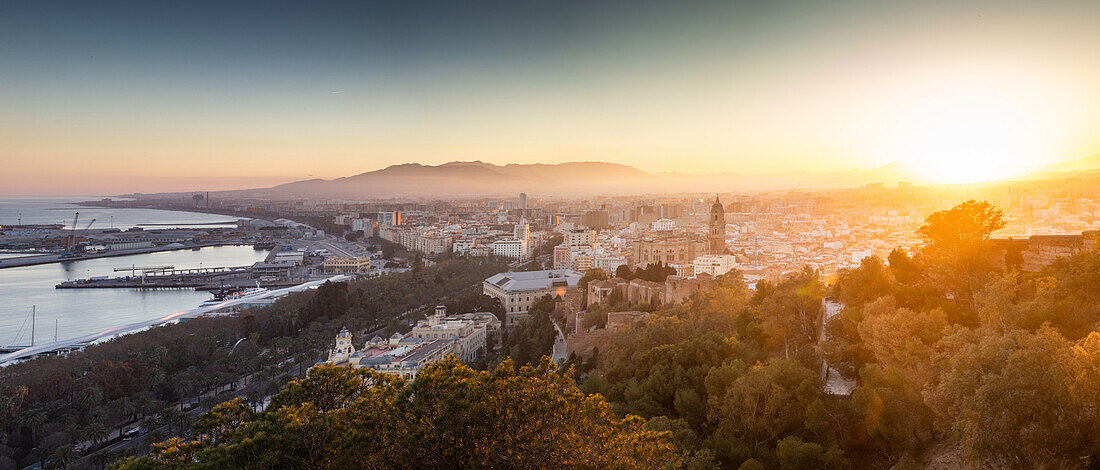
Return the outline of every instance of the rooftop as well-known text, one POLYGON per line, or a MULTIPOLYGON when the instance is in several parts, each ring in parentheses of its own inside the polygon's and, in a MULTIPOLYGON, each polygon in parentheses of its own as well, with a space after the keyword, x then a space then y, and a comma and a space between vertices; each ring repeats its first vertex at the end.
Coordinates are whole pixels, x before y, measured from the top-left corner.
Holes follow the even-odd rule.
POLYGON ((484 281, 505 291, 516 292, 536 291, 549 289, 555 287, 575 287, 583 275, 577 271, 566 269, 513 272, 500 273, 488 278, 484 281))

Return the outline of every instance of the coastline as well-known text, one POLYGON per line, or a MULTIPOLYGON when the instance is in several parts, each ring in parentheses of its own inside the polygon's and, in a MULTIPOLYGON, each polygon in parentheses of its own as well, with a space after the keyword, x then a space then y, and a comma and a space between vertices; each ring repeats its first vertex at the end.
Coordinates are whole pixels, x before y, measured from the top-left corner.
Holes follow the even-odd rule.
MULTIPOLYGON (((165 207, 154 205, 148 205, 134 206, 122 204, 114 204, 114 202, 137 202, 140 199, 121 199, 118 201, 113 200, 109 202, 88 200, 90 201, 84 201, 72 202, 71 204, 84 207, 90 207, 112 209, 136 209, 159 210, 173 212, 183 212, 210 215, 228 216, 240 219, 254 219, 255 217, 236 214, 235 211, 220 210, 213 208, 206 208, 202 209, 172 206, 170 207, 165 207)), ((193 223, 191 224, 168 224, 171 225, 212 225, 193 223)), ((158 224, 144 224, 147 226, 153 226, 158 224)), ((235 223, 235 221, 229 223, 235 223)))

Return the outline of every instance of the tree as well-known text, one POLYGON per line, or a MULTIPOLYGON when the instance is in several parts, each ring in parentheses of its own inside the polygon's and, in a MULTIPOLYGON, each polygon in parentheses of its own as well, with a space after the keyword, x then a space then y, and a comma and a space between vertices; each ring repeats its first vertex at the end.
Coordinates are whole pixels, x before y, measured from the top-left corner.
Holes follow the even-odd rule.
POLYGON ((545 356, 550 356, 557 337, 557 331, 549 314, 555 310, 555 299, 549 295, 545 295, 535 301, 528 313, 528 318, 524 320, 512 331, 507 336, 504 350, 518 365, 531 365, 536 364, 545 356))
POLYGON ((946 315, 940 310, 917 313, 904 308, 896 308, 893 297, 885 297, 866 305, 864 309, 864 319, 859 324, 858 328, 861 340, 879 363, 915 371, 927 371, 930 365, 934 347, 942 336, 942 332, 947 326, 946 315))
POLYGON ((938 376, 929 386, 927 400, 948 429, 957 436, 967 454, 985 466, 1027 468, 1049 465, 1064 467, 1074 466, 1097 451, 1095 435, 1089 435, 1096 422, 1095 404, 1076 399, 1077 382, 1073 349, 1054 328, 1042 328, 1035 333, 1015 329, 1005 333, 991 327, 974 330, 961 328, 942 340, 937 349, 938 376))
POLYGON ((801 354, 810 352, 807 347, 816 340, 824 288, 816 271, 806 267, 801 271, 793 273, 784 278, 781 283, 774 288, 757 289, 754 301, 758 306, 761 325, 767 343, 774 350, 782 351, 782 357, 797 357, 801 354))
POLYGON ((646 430, 638 417, 616 418, 604 400, 582 394, 569 373, 559 373, 549 361, 516 370, 508 360, 492 371, 477 372, 452 357, 424 368, 410 381, 361 369, 333 366, 315 367, 305 379, 291 383, 273 399, 270 410, 254 415, 242 404, 229 402, 196 423, 197 441, 174 439, 155 445, 151 456, 118 463, 120 469, 233 467, 238 468, 303 467, 316 468, 577 468, 632 468, 671 466, 677 461, 667 433, 646 430))
POLYGON ((345 239, 350 242, 356 242, 364 236, 364 231, 360 230, 357 231, 349 232, 344 235, 345 239))
POLYGON ((857 306, 893 293, 895 280, 892 273, 876 255, 862 259, 857 269, 842 269, 838 274, 838 280, 832 289, 838 300, 847 305, 857 306))
POLYGON ((895 248, 888 256, 887 260, 890 269, 894 277, 900 282, 906 284, 912 284, 918 282, 922 274, 921 268, 906 252, 899 248, 895 248))
POLYGON ((723 395, 712 397, 710 416, 717 424, 715 435, 716 442, 720 442, 720 454, 725 454, 729 460, 738 461, 749 458, 768 459, 776 443, 782 438, 807 433, 805 419, 808 410, 820 394, 820 386, 813 372, 793 360, 777 359, 766 364, 754 367, 746 374, 734 380, 723 395))
POLYGON ((804 441, 798 437, 792 436, 779 441, 776 448, 777 458, 781 469, 801 470, 806 469, 821 469, 835 466, 839 467, 840 461, 835 452, 828 452, 820 444, 804 441))
POLYGON ((110 432, 106 426, 101 422, 97 421, 90 424, 84 429, 83 438, 92 442, 93 446, 97 446, 109 437, 110 432))
POLYGON ((55 449, 49 461, 49 468, 53 468, 68 469, 77 459, 77 454, 71 446, 62 446, 55 449))
POLYGON ((990 239, 992 233, 1004 227, 1005 223, 1003 214, 987 201, 978 202, 971 200, 947 210, 937 211, 927 217, 924 224, 917 230, 925 243, 919 254, 932 266, 933 280, 945 291, 952 295, 963 308, 973 312, 973 293, 991 268, 993 249, 990 239))
POLYGON ((918 230, 918 234, 924 239, 925 249, 943 253, 961 253, 974 248, 974 246, 988 241, 992 233, 1004 227, 1005 223, 1003 213, 986 201, 980 202, 969 200, 950 209, 934 212, 925 219, 925 223, 918 230))
POLYGON ((317 319, 337 318, 346 314, 349 308, 348 286, 346 282, 335 282, 327 281, 318 288, 305 308, 301 311, 300 316, 303 323, 308 323, 317 319))
POLYGON ((44 410, 38 408, 34 408, 23 412, 16 416, 16 422, 30 431, 32 441, 37 441, 37 435, 42 426, 46 423, 48 418, 44 410))

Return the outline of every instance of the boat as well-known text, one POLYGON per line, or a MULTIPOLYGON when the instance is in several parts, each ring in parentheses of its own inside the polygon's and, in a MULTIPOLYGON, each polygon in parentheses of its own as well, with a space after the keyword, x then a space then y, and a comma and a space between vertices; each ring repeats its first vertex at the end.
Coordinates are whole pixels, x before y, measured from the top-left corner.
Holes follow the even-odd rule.
POLYGON ((214 294, 213 298, 200 304, 200 308, 216 306, 225 302, 255 298, 263 295, 269 293, 268 289, 258 287, 234 292, 221 291, 214 294))

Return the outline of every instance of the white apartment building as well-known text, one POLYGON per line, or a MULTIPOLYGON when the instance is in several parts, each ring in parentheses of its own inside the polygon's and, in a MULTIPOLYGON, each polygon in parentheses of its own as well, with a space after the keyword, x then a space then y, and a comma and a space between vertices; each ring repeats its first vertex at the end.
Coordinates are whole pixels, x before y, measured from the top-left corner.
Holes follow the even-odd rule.
POLYGON ((378 212, 378 219, 379 225, 397 226, 402 225, 403 214, 399 211, 393 211, 389 212, 378 212))
POLYGON ((612 254, 601 254, 593 257, 592 268, 596 268, 601 269, 610 276, 614 276, 615 273, 619 266, 627 265, 628 261, 626 257, 622 255, 612 254))
POLYGON ((611 276, 620 265, 628 264, 627 258, 619 253, 607 250, 598 245, 567 246, 563 243, 554 248, 554 269, 571 269, 582 273, 595 268, 602 269, 611 276))
POLYGON ((420 233, 414 228, 406 228, 390 226, 382 226, 379 230, 379 236, 384 239, 401 245, 410 250, 428 254, 437 254, 452 251, 452 238, 447 236, 438 235, 434 233, 420 233))
POLYGON ((597 242, 597 236, 595 230, 579 229, 574 230, 570 230, 563 233, 563 240, 562 245, 569 246, 590 246, 597 242))
POLYGON ((506 313, 506 325, 510 327, 526 317, 529 310, 536 300, 544 295, 563 296, 569 291, 576 288, 582 274, 576 271, 565 269, 519 272, 509 272, 497 274, 486 279, 483 283, 483 293, 493 297, 499 299, 506 313))
POLYGON ((458 239, 453 241, 452 246, 452 251, 457 254, 463 254, 468 252, 476 245, 476 241, 473 239, 458 239))
POLYGON ((351 229, 354 231, 363 231, 369 234, 373 233, 374 226, 372 221, 369 219, 356 218, 351 220, 351 229))
POLYGON ((527 258, 529 254, 528 249, 528 244, 526 240, 506 239, 502 239, 490 243, 489 246, 495 255, 518 259, 523 259, 527 258))
POLYGON ((568 269, 571 264, 572 255, 571 250, 572 247, 568 246, 563 243, 553 248, 553 267, 556 269, 568 269))
POLYGON ((692 263, 693 275, 696 276, 705 273, 715 277, 725 274, 736 267, 736 261, 734 256, 723 254, 721 255, 705 255, 697 257, 692 263))
POLYGON ((529 225, 524 218, 521 222, 514 225, 513 233, 513 237, 517 240, 524 241, 529 241, 529 225))
POLYGON ((653 231, 671 231, 675 226, 675 222, 670 219, 660 219, 652 223, 651 226, 653 231))

